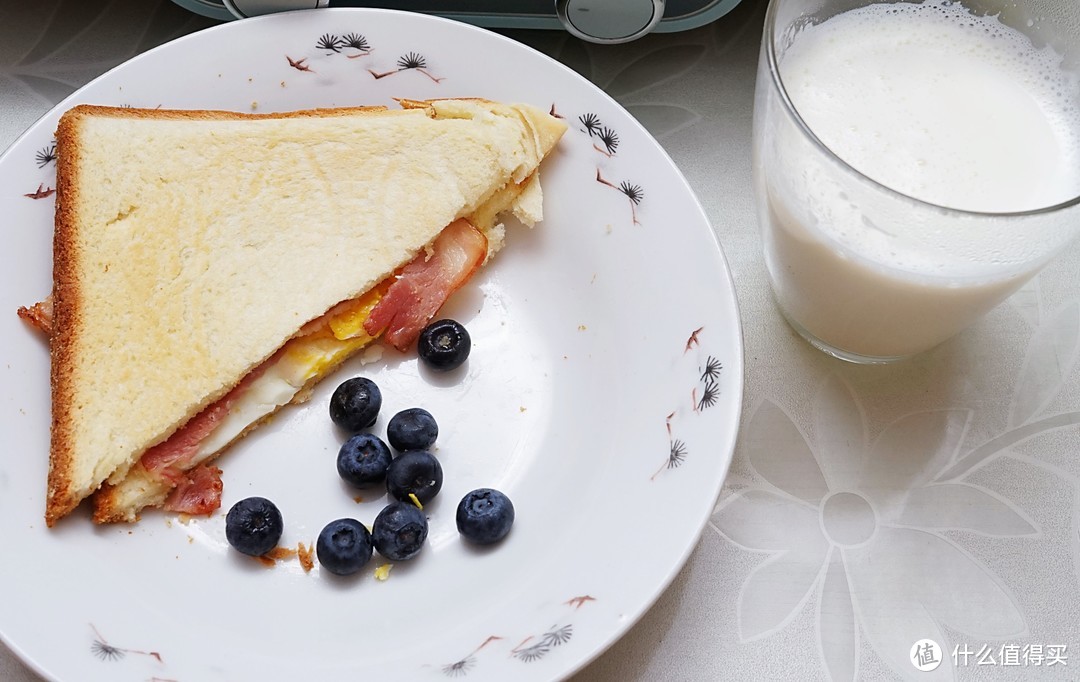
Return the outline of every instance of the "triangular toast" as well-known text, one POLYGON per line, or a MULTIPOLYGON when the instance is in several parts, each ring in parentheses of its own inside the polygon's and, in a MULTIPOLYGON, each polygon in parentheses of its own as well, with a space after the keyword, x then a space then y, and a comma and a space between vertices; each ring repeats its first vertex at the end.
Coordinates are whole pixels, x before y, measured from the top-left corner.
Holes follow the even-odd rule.
POLYGON ((108 480, 118 484, 145 450, 164 440, 274 354, 305 325, 343 301, 362 296, 428 247, 447 225, 470 216, 481 230, 495 230, 495 215, 510 208, 530 222, 538 216, 537 168, 566 128, 561 122, 530 106, 498 104, 481 100, 443 100, 427 102, 402 101, 403 109, 355 108, 254 115, 209 111, 178 111, 78 106, 61 117, 57 132, 57 185, 52 336, 52 437, 46 520, 50 527, 108 480))

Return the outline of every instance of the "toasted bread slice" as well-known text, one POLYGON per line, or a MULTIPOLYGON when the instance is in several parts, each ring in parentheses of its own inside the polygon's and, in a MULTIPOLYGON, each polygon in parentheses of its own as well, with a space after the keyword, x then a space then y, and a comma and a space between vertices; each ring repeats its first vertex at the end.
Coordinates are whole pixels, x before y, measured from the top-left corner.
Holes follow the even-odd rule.
MULTIPOLYGON (((107 480, 118 485, 140 456, 232 389, 308 324, 341 302, 361 296, 419 253, 449 224, 467 215, 488 231, 491 253, 501 242, 495 216, 511 209, 528 223, 539 217, 538 167, 566 126, 533 107, 472 100, 402 101, 402 109, 360 108, 249 115, 230 112, 118 109, 80 105, 63 116, 57 129, 57 199, 54 263, 52 358, 53 420, 46 521, 51 526, 107 480)), ((118 507, 115 517, 127 517, 130 511, 118 507)))

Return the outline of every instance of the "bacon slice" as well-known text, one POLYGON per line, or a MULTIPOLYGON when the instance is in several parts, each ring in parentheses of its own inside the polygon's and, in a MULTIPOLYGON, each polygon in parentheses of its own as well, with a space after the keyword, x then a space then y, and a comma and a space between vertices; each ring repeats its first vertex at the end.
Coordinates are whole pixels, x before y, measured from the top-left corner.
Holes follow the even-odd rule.
POLYGON ((18 308, 17 312, 18 316, 43 333, 48 336, 52 336, 53 308, 53 298, 51 294, 42 301, 31 306, 18 308))
POLYGON ((187 472, 184 480, 175 487, 164 503, 164 507, 167 511, 197 515, 208 515, 220 507, 223 484, 221 480, 221 469, 207 465, 199 465, 187 472))
POLYGON ((220 421, 227 416, 232 405, 241 398, 251 385, 279 357, 280 351, 247 374, 240 383, 220 399, 205 408, 167 439, 147 450, 140 459, 141 464, 149 472, 158 474, 175 485, 181 485, 186 479, 184 470, 190 467, 192 458, 198 453, 202 441, 213 432, 220 421))
POLYGON ((459 219, 446 227, 436 238, 429 252, 422 252, 402 268, 396 279, 365 321, 364 328, 372 337, 383 331, 385 339, 400 351, 407 350, 422 330, 452 293, 462 286, 483 263, 487 254, 487 240, 483 233, 466 220, 459 219))

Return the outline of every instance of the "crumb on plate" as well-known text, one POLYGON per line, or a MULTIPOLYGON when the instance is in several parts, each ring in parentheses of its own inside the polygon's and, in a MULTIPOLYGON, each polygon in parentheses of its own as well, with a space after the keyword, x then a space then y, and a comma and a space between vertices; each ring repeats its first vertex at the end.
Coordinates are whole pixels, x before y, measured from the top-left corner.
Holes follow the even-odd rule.
POLYGON ((297 546, 297 556, 302 567, 305 573, 310 572, 314 567, 314 544, 305 545, 304 543, 300 542, 297 546))

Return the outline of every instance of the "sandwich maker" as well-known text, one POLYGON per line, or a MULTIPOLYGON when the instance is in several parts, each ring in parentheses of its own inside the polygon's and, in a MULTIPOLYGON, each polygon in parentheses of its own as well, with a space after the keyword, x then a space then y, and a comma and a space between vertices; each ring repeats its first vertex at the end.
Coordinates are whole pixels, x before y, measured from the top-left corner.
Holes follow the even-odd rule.
POLYGON ((282 11, 328 7, 378 7, 430 13, 490 28, 514 28, 563 29, 580 38, 594 43, 618 43, 631 41, 652 31, 669 32, 684 30, 703 25, 719 18, 736 6, 740 0, 382 0, 375 2, 360 0, 172 0, 177 4, 202 15, 222 20, 229 20, 282 11))

